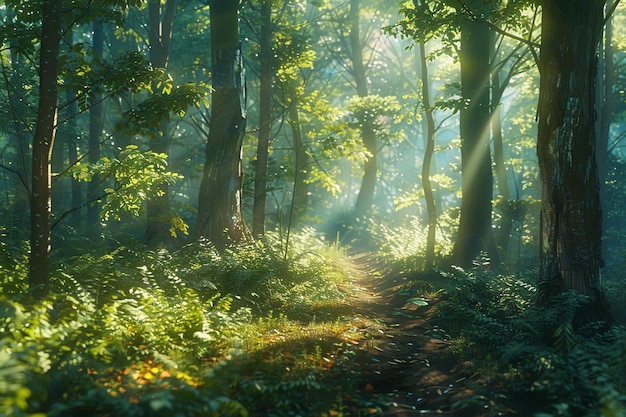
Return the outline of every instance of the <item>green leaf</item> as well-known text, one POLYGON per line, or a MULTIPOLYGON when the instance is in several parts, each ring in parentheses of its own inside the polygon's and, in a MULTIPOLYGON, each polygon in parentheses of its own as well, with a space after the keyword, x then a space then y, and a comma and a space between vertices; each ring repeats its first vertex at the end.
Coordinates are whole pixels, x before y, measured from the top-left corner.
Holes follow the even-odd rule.
POLYGON ((407 300, 408 303, 410 303, 414 304, 418 306, 428 306, 429 304, 428 300, 425 299, 420 297, 415 297, 407 300))

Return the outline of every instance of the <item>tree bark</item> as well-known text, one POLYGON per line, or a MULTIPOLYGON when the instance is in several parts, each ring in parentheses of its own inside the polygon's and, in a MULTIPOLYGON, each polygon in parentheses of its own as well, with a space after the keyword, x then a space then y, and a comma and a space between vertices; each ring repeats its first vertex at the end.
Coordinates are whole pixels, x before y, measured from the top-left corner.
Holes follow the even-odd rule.
POLYGON ((253 220, 252 229, 254 237, 264 236, 265 230, 267 187, 269 144, 271 132, 271 113, 273 76, 272 71, 272 42, 273 34, 271 18, 271 5, 269 0, 263 0, 261 6, 260 63, 260 97, 259 104, 260 108, 257 153, 255 170, 253 214, 253 220))
MULTIPOLYGON (((452 262, 463 267, 469 267, 482 250, 487 250, 491 258, 492 265, 497 263, 497 255, 494 250, 493 237, 491 229, 492 199, 492 176, 489 127, 490 117, 489 75, 490 71, 490 31, 487 25, 478 21, 466 20, 462 26, 460 55, 462 96, 468 105, 460 111, 460 125, 462 172, 462 197, 459 228, 453 249, 452 262)), ((482 1, 474 1, 472 6, 479 16, 482 12, 482 1)))
POLYGON ((539 292, 538 305, 546 305, 560 292, 571 290, 590 297, 591 302, 578 316, 578 322, 585 322, 589 319, 610 319, 610 312, 602 291, 600 279, 602 220, 596 159, 595 102, 595 77, 597 69, 597 48, 602 32, 604 0, 547 0, 543 3, 540 72, 540 94, 537 150, 542 186, 539 292))
POLYGON ((49 291, 51 195, 50 183, 51 177, 50 165, 51 153, 56 132, 56 126, 58 107, 58 92, 57 81, 59 62, 59 49, 61 26, 61 21, 63 2, 58 0, 44 0, 42 7, 42 32, 40 45, 41 49, 39 65, 39 95, 38 114, 32 149, 32 183, 30 199, 31 232, 30 243, 31 249, 29 261, 29 285, 34 298, 41 298, 47 295, 49 291))
POLYGON ((238 18, 239 0, 215 0, 210 2, 210 22, 212 65, 212 76, 211 125, 207 140, 203 177, 200 185, 197 222, 194 231, 194 239, 205 238, 212 242, 218 250, 224 249, 227 245, 239 243, 251 237, 245 225, 241 211, 242 167, 242 145, 246 122, 245 105, 244 78, 239 38, 238 18))

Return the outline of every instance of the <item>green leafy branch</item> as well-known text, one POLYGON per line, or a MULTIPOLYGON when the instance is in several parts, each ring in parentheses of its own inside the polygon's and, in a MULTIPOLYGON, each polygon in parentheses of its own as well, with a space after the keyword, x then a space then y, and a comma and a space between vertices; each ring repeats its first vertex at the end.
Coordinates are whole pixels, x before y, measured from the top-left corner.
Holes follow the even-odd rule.
POLYGON ((104 189, 105 199, 101 212, 101 218, 105 220, 111 218, 119 221, 121 212, 128 212, 135 216, 140 215, 142 205, 145 201, 160 196, 163 192, 161 186, 165 184, 174 184, 176 180, 184 178, 176 173, 167 171, 167 154, 141 150, 135 145, 128 145, 120 154, 118 158, 111 159, 104 157, 96 164, 77 163, 71 170, 72 176, 79 181, 90 181, 96 176, 103 178, 111 178, 115 179, 115 185, 104 189))

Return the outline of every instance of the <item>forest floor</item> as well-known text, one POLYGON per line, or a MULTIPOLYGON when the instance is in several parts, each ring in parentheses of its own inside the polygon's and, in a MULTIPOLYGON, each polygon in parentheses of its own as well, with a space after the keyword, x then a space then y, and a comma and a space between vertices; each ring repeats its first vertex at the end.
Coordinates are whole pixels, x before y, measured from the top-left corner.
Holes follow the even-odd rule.
POLYGON ((477 392, 478 387, 483 394, 488 382, 480 374, 473 371, 471 361, 462 362, 451 350, 453 343, 443 329, 432 323, 431 318, 437 306, 436 301, 422 307, 406 301, 410 298, 403 289, 409 278, 401 275, 382 275, 378 273, 374 262, 369 257, 363 255, 353 257, 351 266, 352 294, 348 302, 352 307, 357 321, 360 316, 364 321, 364 326, 371 326, 372 321, 380 326, 376 335, 370 339, 366 345, 360 347, 365 351, 359 363, 365 382, 365 391, 373 397, 377 397, 387 404, 383 416, 398 417, 446 415, 471 416, 491 416, 500 414, 490 410, 489 400, 477 392))

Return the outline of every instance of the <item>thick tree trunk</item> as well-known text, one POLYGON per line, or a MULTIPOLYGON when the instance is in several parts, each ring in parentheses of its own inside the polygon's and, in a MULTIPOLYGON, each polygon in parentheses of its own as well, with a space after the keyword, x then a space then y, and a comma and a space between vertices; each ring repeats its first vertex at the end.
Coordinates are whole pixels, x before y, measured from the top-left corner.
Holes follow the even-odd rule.
POLYGON ((29 263, 29 285, 35 298, 41 298, 48 294, 49 288, 50 240, 51 193, 50 184, 51 175, 50 168, 51 153, 55 137, 58 106, 58 94, 57 81, 59 61, 59 50, 62 7, 62 1, 56 0, 43 0, 41 48, 39 67, 39 97, 38 114, 32 149, 32 183, 30 199, 31 233, 30 243, 31 249, 29 263))
MULTIPOLYGON (((169 58, 172 30, 176 6, 176 0, 167 0, 163 9, 160 0, 150 0, 148 4, 148 17, 150 52, 150 60, 153 67, 166 69, 169 58)), ((163 183, 160 187, 160 195, 149 199, 147 203, 147 224, 144 238, 145 242, 160 244, 166 242, 171 239, 170 231, 172 214, 170 204, 169 186, 163 183)), ((156 120, 155 123, 161 123, 161 134, 155 138, 151 140, 150 147, 153 152, 169 154, 170 139, 168 129, 168 122, 164 120, 156 120)))
POLYGON ((366 121, 361 128, 361 135, 365 149, 370 153, 363 165, 363 175, 361 185, 355 205, 355 213, 356 217, 365 215, 371 210, 374 199, 377 177, 377 145, 376 134, 371 126, 366 121))
POLYGON ((212 85, 211 124, 207 142, 203 177, 200 185, 197 222, 194 232, 194 239, 206 238, 220 250, 231 244, 235 244, 249 238, 250 234, 245 225, 241 211, 242 166, 241 162, 242 144, 246 122, 242 59, 239 40, 238 16, 239 0, 215 0, 210 2, 212 66, 212 85))
POLYGON ((610 314, 602 292, 600 279, 601 255, 601 212, 596 160, 595 101, 595 77, 597 69, 597 49, 602 29, 604 0, 546 0, 543 5, 540 74, 540 95, 537 151, 542 184, 540 259, 540 288, 538 303, 546 306, 554 295, 567 290, 573 290, 590 297, 592 302, 577 319, 584 322, 588 319, 609 318, 610 314))
POLYGON ((261 6, 260 63, 260 97, 259 104, 260 108, 258 141, 255 171, 253 214, 252 230, 254 237, 259 237, 265 234, 266 203, 269 146, 271 131, 271 111, 273 75, 272 70, 272 40, 273 34, 271 18, 271 5, 269 0, 263 0, 261 6))
MULTIPOLYGON (((491 37, 489 27, 483 23, 468 20, 464 22, 462 29, 460 55, 462 95, 469 105, 460 111, 460 126, 462 169, 462 198, 459 227, 453 250, 453 263, 465 267, 470 266, 481 250, 488 250, 492 264, 497 263, 497 255, 493 250, 494 246, 491 228, 492 200, 492 175, 489 132, 490 112, 489 104, 490 44, 491 37)), ((481 10, 477 5, 475 10, 481 10)))

